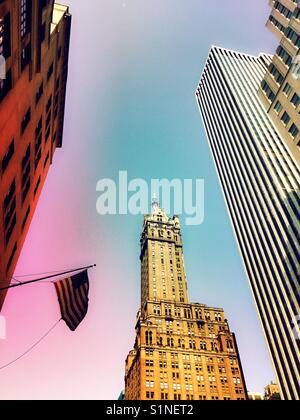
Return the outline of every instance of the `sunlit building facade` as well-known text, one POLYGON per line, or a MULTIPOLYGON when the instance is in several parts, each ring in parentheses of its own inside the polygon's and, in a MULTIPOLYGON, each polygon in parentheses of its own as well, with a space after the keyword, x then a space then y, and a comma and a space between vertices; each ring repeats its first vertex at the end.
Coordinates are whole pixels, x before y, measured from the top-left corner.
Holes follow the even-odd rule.
POLYGON ((136 342, 126 361, 125 400, 247 400, 246 387, 235 336, 230 330, 223 309, 210 307, 189 301, 184 262, 180 222, 178 217, 169 218, 154 200, 152 215, 145 216, 141 242, 141 308, 137 316, 136 333, 136 342))
POLYGON ((300 2, 297 0, 283 0, 279 1, 271 0, 270 4, 272 8, 271 14, 267 23, 267 26, 278 39, 280 43, 261 84, 259 95, 263 103, 266 110, 298 163, 300 166, 300 51, 300 2))

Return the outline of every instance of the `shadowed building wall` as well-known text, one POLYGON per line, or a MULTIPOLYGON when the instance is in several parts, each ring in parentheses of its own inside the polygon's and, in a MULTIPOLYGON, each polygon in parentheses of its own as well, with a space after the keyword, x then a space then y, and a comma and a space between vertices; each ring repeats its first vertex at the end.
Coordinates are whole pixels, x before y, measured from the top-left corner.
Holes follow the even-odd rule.
MULTIPOLYGON (((0 81, 0 283, 1 287, 9 285, 38 201, 49 168, 52 163, 55 150, 62 145, 67 76, 71 21, 71 17, 67 7, 55 4, 53 0, 0 0, 0 54, 4 56, 6 61, 6 78, 0 81)), ((0 293, 0 311, 6 294, 0 293)))

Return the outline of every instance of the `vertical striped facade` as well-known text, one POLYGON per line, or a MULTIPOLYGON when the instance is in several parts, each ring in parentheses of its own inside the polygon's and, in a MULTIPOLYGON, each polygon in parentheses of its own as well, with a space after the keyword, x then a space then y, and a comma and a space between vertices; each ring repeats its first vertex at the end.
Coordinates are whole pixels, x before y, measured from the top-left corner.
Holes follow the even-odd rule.
POLYGON ((300 314, 300 292, 299 271, 300 251, 299 243, 300 231, 300 170, 262 104, 258 96, 259 87, 272 60, 272 56, 262 54, 258 57, 247 55, 216 47, 212 47, 196 95, 213 156, 243 260, 283 395, 285 399, 300 400, 300 343, 295 326, 300 314))

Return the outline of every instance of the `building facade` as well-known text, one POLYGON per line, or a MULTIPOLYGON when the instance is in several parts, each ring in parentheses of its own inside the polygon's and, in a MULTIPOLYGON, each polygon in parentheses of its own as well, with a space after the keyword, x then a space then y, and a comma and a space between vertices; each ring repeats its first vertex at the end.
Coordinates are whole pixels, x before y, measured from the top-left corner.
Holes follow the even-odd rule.
POLYGON ((271 0, 270 3, 272 10, 267 26, 274 34, 278 39, 280 43, 260 87, 259 94, 266 110, 274 122, 282 137, 286 142, 298 164, 300 165, 300 51, 300 2, 297 0, 283 0, 279 1, 271 0))
POLYGON ((254 392, 248 392, 248 400, 251 401, 263 401, 264 399, 264 395, 262 393, 254 392))
MULTIPOLYGON (((19 256, 47 174, 56 148, 62 145, 67 76, 71 21, 71 17, 67 7, 55 4, 53 0, 0 0, 0 53, 5 59, 5 79, 0 79, 0 247, 0 283, 3 288, 9 284, 19 256)), ((0 293, 0 311, 3 304, 5 293, 0 293)))
POLYGON ((145 216, 141 244, 141 309, 138 314, 136 328, 136 339, 134 350, 130 352, 126 362, 125 400, 247 400, 246 388, 235 336, 231 331, 222 309, 209 307, 189 301, 184 261, 180 222, 178 217, 169 218, 155 200, 153 207, 153 214, 145 216))
POLYGON ((258 95, 259 86, 272 62, 272 57, 264 54, 256 57, 213 46, 210 52, 196 95, 199 107, 237 240, 270 351, 284 399, 300 399, 300 342, 294 328, 300 313, 300 290, 299 275, 300 247, 299 243, 300 231, 300 202, 299 198, 300 180, 300 170, 287 145, 266 111, 258 95))
POLYGON ((280 400, 280 389, 278 385, 278 384, 271 382, 272 383, 265 387, 264 400, 280 400))

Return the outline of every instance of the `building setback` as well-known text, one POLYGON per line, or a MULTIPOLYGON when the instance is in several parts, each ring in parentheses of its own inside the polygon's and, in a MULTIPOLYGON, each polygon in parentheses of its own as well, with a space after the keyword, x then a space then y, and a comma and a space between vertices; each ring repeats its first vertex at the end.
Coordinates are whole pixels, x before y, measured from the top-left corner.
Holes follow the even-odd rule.
POLYGON ((234 334, 230 330, 223 309, 209 307, 197 303, 193 304, 189 301, 184 262, 180 222, 178 217, 169 218, 159 207, 156 200, 153 205, 153 214, 145 216, 141 242, 141 309, 138 314, 136 328, 136 339, 134 350, 130 352, 126 362, 125 400, 247 400, 246 387, 236 341, 234 334))
POLYGON ((264 106, 290 149, 294 157, 300 166, 300 51, 300 2, 297 0, 283 0, 279 1, 271 0, 272 11, 266 26, 275 34, 280 43, 260 87, 259 94, 264 106))
POLYGON ((259 87, 272 61, 272 57, 264 54, 256 57, 213 46, 210 52, 196 95, 214 160, 242 257, 247 273, 284 399, 300 399, 300 343, 296 336, 294 327, 300 313, 300 295, 299 272, 300 251, 299 247, 300 227, 300 203, 299 198, 300 170, 284 140, 271 120, 258 96, 259 87))
MULTIPOLYGON (((55 4, 53 0, 0 0, 0 55, 4 56, 6 61, 6 79, 0 81, 0 280, 1 286, 7 286, 10 282, 36 207, 38 200, 56 148, 62 146, 68 62, 71 22, 71 17, 67 7, 55 4)), ((0 311, 6 294, 0 293, 0 311)))

